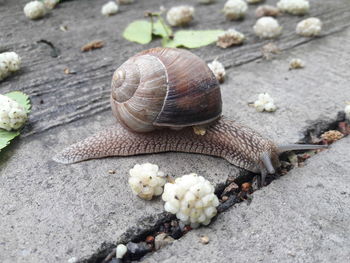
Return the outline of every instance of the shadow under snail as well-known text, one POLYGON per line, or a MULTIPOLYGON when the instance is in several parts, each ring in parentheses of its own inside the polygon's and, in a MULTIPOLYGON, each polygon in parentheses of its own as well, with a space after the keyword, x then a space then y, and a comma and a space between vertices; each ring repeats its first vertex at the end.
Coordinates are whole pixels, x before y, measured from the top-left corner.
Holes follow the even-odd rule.
POLYGON ((114 72, 112 80, 111 105, 114 114, 121 124, 107 129, 70 146, 54 157, 55 161, 67 164, 95 158, 100 158, 110 156, 126 156, 173 151, 204 154, 224 158, 231 164, 261 175, 262 184, 267 174, 274 174, 276 169, 280 166, 279 155, 283 152, 291 150, 297 150, 325 148, 325 145, 302 145, 298 144, 276 145, 253 130, 238 124, 221 116, 222 108, 222 103, 219 83, 205 62, 187 50, 171 48, 153 48, 139 53, 129 59, 114 72))

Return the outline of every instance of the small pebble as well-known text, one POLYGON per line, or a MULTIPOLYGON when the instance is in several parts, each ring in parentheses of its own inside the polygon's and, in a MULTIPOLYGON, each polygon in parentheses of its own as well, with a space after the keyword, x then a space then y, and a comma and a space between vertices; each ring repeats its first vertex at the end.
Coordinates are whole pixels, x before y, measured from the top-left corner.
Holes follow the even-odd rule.
POLYGON ((222 199, 222 201, 227 201, 228 200, 228 196, 223 196, 222 199))
POLYGON ((200 242, 203 244, 208 244, 210 240, 208 236, 203 236, 200 238, 200 242))
POLYGON ((111 174, 115 174, 117 172, 114 170, 108 170, 108 173, 111 174))
POLYGON ((124 256, 127 252, 127 247, 123 244, 119 244, 116 249, 116 258, 119 258, 120 259, 124 257, 124 256))
POLYGON ((153 236, 147 236, 145 241, 147 242, 145 243, 152 244, 153 244, 155 239, 153 236))
POLYGON ((242 191, 247 192, 249 191, 251 187, 251 183, 247 182, 246 182, 242 184, 242 191))
POLYGON ((174 240, 173 238, 169 236, 165 233, 158 234, 155 238, 154 244, 155 250, 159 250, 160 248, 164 247, 169 244, 173 242, 174 240))

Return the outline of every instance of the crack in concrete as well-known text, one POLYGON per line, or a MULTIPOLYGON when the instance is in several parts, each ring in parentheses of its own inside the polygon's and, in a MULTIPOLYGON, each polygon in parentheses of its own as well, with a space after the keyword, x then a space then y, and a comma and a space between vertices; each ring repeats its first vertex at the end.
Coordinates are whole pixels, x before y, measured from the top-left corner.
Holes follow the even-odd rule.
MULTIPOLYGON (((110 262, 115 255, 115 248, 117 244, 126 244, 130 242, 138 243, 144 241, 148 235, 154 236, 164 224, 169 223, 174 220, 178 221, 175 216, 166 212, 164 212, 157 215, 141 218, 136 225, 131 227, 122 234, 116 244, 108 243, 103 242, 99 250, 88 258, 80 260, 79 262, 90 263, 105 263, 110 262)), ((215 193, 219 198, 223 196, 224 190, 227 186, 233 183, 237 184, 239 188, 228 194, 228 199, 220 204, 218 208, 218 214, 212 221, 216 220, 217 216, 231 207, 236 204, 245 201, 252 202, 251 194, 255 192, 258 188, 253 189, 245 195, 242 195, 242 184, 246 182, 255 182, 258 175, 244 170, 243 169, 238 177, 230 180, 230 178, 224 183, 219 183, 215 189, 215 193)), ((318 137, 325 132, 330 130, 334 130, 338 128, 338 124, 345 121, 345 113, 341 110, 335 119, 331 119, 322 117, 312 122, 302 131, 303 137, 299 141, 299 143, 313 143, 313 139, 316 135, 318 137)), ((270 184, 274 180, 279 178, 281 174, 274 175, 269 175, 266 179, 266 186, 270 184)), ((295 168, 296 167, 291 167, 283 176, 295 168)), ((131 262, 130 258, 119 262, 131 262)), ((179 239, 188 232, 186 232, 176 239, 179 239)), ((281 156, 281 160, 285 160, 286 157, 281 156)), ((151 252, 146 253, 153 253, 154 249, 150 249, 151 252)), ((144 255, 143 255, 136 259, 141 259, 144 255)), ((297 151, 300 152, 307 152, 305 151, 297 151)))

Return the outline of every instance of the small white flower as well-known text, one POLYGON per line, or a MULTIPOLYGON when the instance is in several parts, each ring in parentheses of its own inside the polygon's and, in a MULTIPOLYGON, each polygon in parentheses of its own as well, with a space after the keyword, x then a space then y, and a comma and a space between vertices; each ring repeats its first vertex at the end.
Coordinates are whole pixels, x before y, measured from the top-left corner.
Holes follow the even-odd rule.
POLYGON ((42 17, 46 14, 46 9, 44 3, 40 1, 32 1, 30 2, 29 2, 25 5, 23 10, 26 17, 30 18, 31 19, 38 19, 42 17))
POLYGON ((224 13, 227 19, 232 20, 237 20, 243 18, 247 12, 248 6, 246 2, 242 0, 228 0, 225 4, 223 10, 224 13))
POLYGON ((234 29, 230 29, 218 36, 217 42, 217 46, 224 48, 226 48, 234 45, 238 45, 242 44, 245 39, 245 35, 239 32, 234 29))
POLYGON ((246 3, 253 4, 259 3, 265 0, 245 0, 248 2, 246 3))
POLYGON ((162 172, 160 172, 158 166, 153 164, 147 163, 142 164, 136 164, 129 172, 130 176, 129 180, 129 184, 134 194, 138 195, 141 198, 147 200, 151 200, 153 196, 157 196, 162 194, 164 185, 166 181, 162 172))
POLYGON ((59 0, 44 0, 43 2, 45 6, 47 9, 51 9, 55 8, 55 6, 61 1, 59 0))
POLYGON ((305 62, 300 59, 296 58, 295 58, 291 60, 289 66, 290 69, 297 69, 304 68, 305 66, 305 62))
POLYGON ((201 176, 193 173, 176 179, 174 183, 165 183, 164 191, 162 198, 165 202, 164 207, 166 211, 177 215, 175 216, 186 224, 191 224, 191 227, 196 228, 201 224, 208 225, 213 217, 218 213, 216 208, 219 204, 219 201, 217 197, 214 193, 214 186, 207 180, 201 176))
POLYGON ((109 2, 103 5, 101 9, 101 13, 106 16, 110 16, 115 14, 117 13, 119 8, 115 1, 109 1, 109 2))
POLYGON ((182 6, 177 6, 170 8, 170 9, 167 13, 166 18, 168 22, 171 26, 181 26, 186 25, 192 21, 193 20, 194 8, 195 7, 184 5, 182 6))
POLYGON ((121 259, 123 258, 127 251, 127 247, 125 245, 121 244, 119 244, 116 249, 116 258, 121 259))
POLYGON ((303 20, 297 24, 296 31, 296 33, 302 36, 309 37, 318 36, 320 33, 322 29, 322 23, 320 19, 313 17, 312 17, 304 20, 303 20))
POLYGON ((0 128, 7 130, 7 131, 16 130, 22 127, 25 123, 27 119, 27 115, 26 111, 23 107, 22 105, 6 96, 2 95, 0 95, 0 128))
POLYGON ((253 28, 256 35, 260 37, 261 38, 274 38, 280 35, 282 30, 282 28, 279 24, 277 20, 272 17, 260 17, 256 22, 256 23, 253 28))
POLYGON ((258 100, 257 100, 254 102, 254 106, 258 112, 264 112, 262 111, 273 112, 277 110, 276 106, 275 106, 273 98, 267 93, 262 93, 258 95, 258 100))
POLYGON ((309 9, 310 6, 308 1, 306 0, 280 0, 277 4, 277 6, 281 11, 286 12, 293 15, 303 15, 307 13, 308 13, 309 9))
POLYGON ((20 68, 21 60, 19 56, 14 52, 5 52, 0 54, 0 81, 8 76, 13 72, 18 71, 20 68))
POLYGON ((216 78, 220 83, 224 82, 225 76, 226 74, 224 66, 218 61, 215 58, 215 60, 208 64, 208 66, 212 71, 216 78))
POLYGON ((344 109, 346 117, 350 122, 350 103, 347 104, 349 105, 346 105, 345 109, 344 109))

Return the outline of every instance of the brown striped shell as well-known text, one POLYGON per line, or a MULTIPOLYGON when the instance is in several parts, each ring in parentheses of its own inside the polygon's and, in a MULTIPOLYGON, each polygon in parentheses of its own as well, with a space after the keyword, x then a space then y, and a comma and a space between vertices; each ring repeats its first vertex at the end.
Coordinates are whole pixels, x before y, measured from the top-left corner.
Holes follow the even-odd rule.
POLYGON ((212 122, 221 116, 222 104, 219 84, 215 77, 205 62, 195 55, 187 50, 172 48, 153 48, 139 53, 129 59, 118 68, 114 73, 112 83, 111 103, 113 111, 118 120, 125 126, 130 129, 137 132, 144 132, 151 131, 159 127, 179 128, 196 125, 200 125, 212 122))

